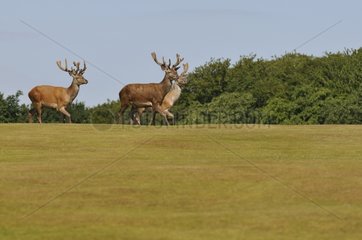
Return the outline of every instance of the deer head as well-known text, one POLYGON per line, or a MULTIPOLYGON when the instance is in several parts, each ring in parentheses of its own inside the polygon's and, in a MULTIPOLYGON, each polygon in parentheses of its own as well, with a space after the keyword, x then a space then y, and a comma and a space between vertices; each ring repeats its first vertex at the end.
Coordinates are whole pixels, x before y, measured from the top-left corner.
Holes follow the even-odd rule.
POLYGON ((169 62, 167 65, 166 63, 163 56, 162 61, 163 62, 158 61, 157 58, 156 54, 157 53, 153 52, 151 54, 154 61, 160 66, 162 71, 164 71, 166 76, 172 81, 177 79, 178 78, 178 74, 177 71, 179 68, 179 66, 178 66, 184 59, 185 58, 180 58, 180 54, 176 54, 176 63, 171 66, 171 61, 169 58, 169 62))
POLYGON ((89 83, 88 82, 88 80, 86 80, 83 76, 83 75, 87 68, 86 65, 85 61, 84 61, 82 70, 81 68, 80 70, 80 62, 73 62, 74 68, 73 67, 69 70, 67 66, 67 61, 65 58, 65 67, 62 67, 61 61, 57 61, 56 63, 59 68, 63 71, 68 72, 69 74, 73 79, 73 84, 80 85, 89 83))

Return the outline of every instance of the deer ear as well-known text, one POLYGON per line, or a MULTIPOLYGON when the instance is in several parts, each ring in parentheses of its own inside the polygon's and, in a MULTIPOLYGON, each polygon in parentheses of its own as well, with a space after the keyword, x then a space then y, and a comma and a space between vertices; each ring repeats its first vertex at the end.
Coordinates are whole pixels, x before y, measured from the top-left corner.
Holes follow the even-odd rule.
POLYGON ((167 70, 167 69, 166 65, 162 64, 161 67, 161 68, 163 71, 167 70))

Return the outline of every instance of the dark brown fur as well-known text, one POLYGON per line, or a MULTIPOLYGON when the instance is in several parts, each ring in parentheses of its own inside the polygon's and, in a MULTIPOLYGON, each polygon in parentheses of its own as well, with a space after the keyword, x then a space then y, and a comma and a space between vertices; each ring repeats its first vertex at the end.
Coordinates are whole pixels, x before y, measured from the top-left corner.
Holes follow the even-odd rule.
POLYGON ((171 62, 167 65, 163 59, 163 63, 159 62, 156 57, 156 53, 152 53, 152 57, 157 64, 161 66, 161 68, 165 73, 164 79, 160 83, 138 84, 129 84, 122 88, 119 94, 121 105, 119 113, 119 119, 122 124, 123 122, 123 115, 125 111, 129 106, 142 107, 147 107, 152 106, 153 110, 159 113, 163 116, 165 121, 167 125, 169 124, 166 115, 162 110, 160 106, 161 106, 163 99, 170 89, 172 84, 170 83, 178 78, 177 70, 179 65, 183 59, 180 59, 177 53, 177 62, 171 68, 171 62))

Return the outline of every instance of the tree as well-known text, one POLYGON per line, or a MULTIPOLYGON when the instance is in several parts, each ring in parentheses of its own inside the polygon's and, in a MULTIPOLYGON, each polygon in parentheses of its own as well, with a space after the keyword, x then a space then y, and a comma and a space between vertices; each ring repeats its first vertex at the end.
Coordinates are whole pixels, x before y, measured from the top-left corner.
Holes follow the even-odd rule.
MULTIPOLYGON (((120 105, 119 101, 115 101, 107 100, 107 102, 96 106, 89 109, 90 118, 90 122, 96 124, 100 123, 105 124, 112 124, 117 122, 118 121, 117 116, 118 110, 119 112, 120 105)), ((129 116, 129 110, 123 115, 128 116, 129 116)))
POLYGON ((182 104, 183 102, 190 103, 193 101, 197 101, 203 104, 210 102, 213 98, 218 96, 225 91, 227 84, 226 77, 230 63, 229 59, 224 60, 218 59, 216 60, 212 59, 211 61, 202 66, 196 68, 194 72, 188 75, 188 84, 183 91, 182 98, 178 101, 182 104))
POLYGON ((251 107, 255 104, 255 100, 252 95, 253 94, 247 93, 242 94, 237 92, 232 93, 224 93, 217 97, 213 99, 213 101, 207 105, 207 111, 209 119, 210 119, 210 123, 249 123, 255 121, 255 116, 251 107))
POLYGON ((17 91, 14 95, 10 95, 5 98, 3 93, 0 93, 0 122, 3 123, 11 123, 24 122, 26 118, 27 114, 27 109, 25 105, 24 104, 20 105, 19 102, 19 97, 23 94, 21 91, 17 91))
MULTIPOLYGON (((289 53, 282 56, 269 59, 258 58, 253 54, 242 57, 232 66, 229 59, 212 59, 203 65, 198 67, 188 75, 188 83, 183 90, 180 98, 171 110, 179 124, 234 123, 306 124, 362 124, 362 48, 354 50, 349 48, 342 52, 328 53, 321 57, 317 57, 296 53, 289 53)), ((84 103, 77 102, 69 106, 68 110, 72 115, 73 121, 77 123, 115 123, 120 105, 118 101, 107 100, 107 102, 93 107, 86 107, 84 103)), ((27 106, 19 104, 19 97, 22 93, 18 92, 7 97, 0 93, 0 122, 24 122, 27 115, 27 106)), ((43 118, 45 122, 58 122, 63 121, 63 117, 55 111, 45 110, 43 118)), ((142 124, 148 124, 147 114, 143 115, 142 124)), ((127 120, 129 115, 125 113, 127 120)))

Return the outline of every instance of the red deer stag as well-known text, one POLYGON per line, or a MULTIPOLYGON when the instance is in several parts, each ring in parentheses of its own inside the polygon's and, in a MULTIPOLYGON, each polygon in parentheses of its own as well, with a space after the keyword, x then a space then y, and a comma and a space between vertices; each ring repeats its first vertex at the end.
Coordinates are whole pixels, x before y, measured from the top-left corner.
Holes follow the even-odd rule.
MULTIPOLYGON (((162 111, 170 118, 174 121, 174 115, 169 111, 170 109, 180 97, 182 90, 182 88, 188 83, 187 79, 188 63, 184 64, 183 65, 183 71, 178 78, 172 85, 170 90, 166 95, 163 100, 161 107, 162 111)), ((140 121, 142 114, 146 109, 145 107, 137 108, 133 106, 132 109, 132 117, 133 123, 140 125, 140 121)), ((153 115, 150 123, 154 123, 155 119, 155 116, 156 112, 153 112, 153 115)), ((151 107, 147 107, 147 109, 151 109, 151 107)))
POLYGON ((42 108, 45 107, 53 108, 65 115, 68 119, 69 123, 71 123, 71 115, 67 112, 66 108, 68 104, 72 102, 76 97, 82 84, 86 84, 89 82, 83 76, 83 75, 87 68, 85 62, 83 69, 80 69, 80 62, 73 62, 75 69, 73 67, 69 70, 67 67, 67 60, 65 60, 65 67, 63 68, 60 61, 56 62, 57 66, 62 70, 69 73, 69 74, 73 79, 72 84, 68 88, 51 86, 47 85, 43 85, 34 87, 28 94, 29 97, 32 103, 33 108, 29 112, 29 122, 32 122, 33 116, 36 112, 39 123, 42 123, 41 115, 42 113, 42 108))
POLYGON ((152 107, 153 111, 160 113, 164 118, 167 125, 169 125, 166 115, 162 110, 161 107, 162 102, 166 94, 170 91, 172 83, 171 82, 177 79, 178 75, 177 70, 179 69, 178 65, 183 61, 179 54, 176 54, 176 63, 171 66, 171 60, 169 60, 168 66, 163 58, 162 64, 159 60, 158 62, 155 52, 151 53, 153 59, 161 68, 165 73, 163 80, 159 83, 137 84, 129 84, 122 88, 119 94, 121 105, 119 113, 119 119, 122 124, 123 122, 123 115, 125 111, 130 105, 138 108, 141 107, 152 107))

